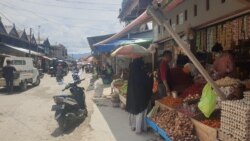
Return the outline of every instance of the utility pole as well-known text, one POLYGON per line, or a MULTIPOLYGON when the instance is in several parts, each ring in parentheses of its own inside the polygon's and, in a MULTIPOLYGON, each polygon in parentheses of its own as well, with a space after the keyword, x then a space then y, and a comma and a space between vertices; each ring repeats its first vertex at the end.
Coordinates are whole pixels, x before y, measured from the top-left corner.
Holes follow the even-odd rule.
POLYGON ((38 25, 38 40, 37 51, 38 53, 38 47, 40 44, 40 25, 38 25))
POLYGON ((32 34, 32 28, 30 28, 30 34, 29 47, 29 57, 31 57, 31 40, 32 36, 31 38, 32 34))

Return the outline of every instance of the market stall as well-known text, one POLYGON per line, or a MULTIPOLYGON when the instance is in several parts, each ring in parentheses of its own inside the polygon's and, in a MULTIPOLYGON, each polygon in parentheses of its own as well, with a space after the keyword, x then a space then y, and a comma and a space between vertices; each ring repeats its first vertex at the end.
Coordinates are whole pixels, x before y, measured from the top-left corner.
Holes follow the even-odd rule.
POLYGON ((116 102, 121 102, 121 107, 125 107, 126 101, 127 87, 128 83, 127 80, 117 79, 112 82, 113 86, 114 91, 113 89, 114 94, 113 98, 114 100, 113 99, 114 104, 116 102), (115 100, 115 99, 119 99, 120 100, 115 100))
MULTIPOLYGON (((148 8, 148 13, 151 15, 158 25, 164 26, 179 46, 188 57, 197 69, 207 84, 203 83, 195 83, 191 85, 182 92, 176 95, 175 93, 179 92, 176 88, 172 95, 156 101, 155 103, 157 108, 153 108, 153 109, 148 116, 147 121, 149 126, 161 135, 166 141, 173 140, 190 140, 211 141, 219 140, 223 141, 232 140, 250 140, 250 124, 248 123, 250 112, 248 92, 245 92, 245 98, 243 98, 243 92, 245 87, 248 87, 249 81, 244 81, 247 83, 244 83, 240 80, 229 77, 217 77, 217 74, 212 74, 209 68, 204 68, 193 54, 186 48, 187 44, 180 39, 180 38, 173 30, 164 19, 161 13, 153 8, 148 8), (177 121, 184 121, 187 123, 182 125, 176 124, 177 121), (184 119, 180 119, 180 115, 182 115, 184 119), (185 136, 178 133, 186 133, 185 136), (171 126, 168 125, 172 122, 171 126)), ((221 25, 216 25, 216 28, 212 27, 197 32, 196 43, 199 51, 211 52, 213 46, 216 41, 223 45, 223 50, 233 50, 237 54, 241 53, 236 60, 236 64, 242 61, 246 63, 248 61, 239 59, 244 57, 249 59, 249 55, 241 54, 245 51, 239 51, 246 49, 247 45, 249 48, 249 39, 248 32, 242 32, 242 31, 246 31, 249 15, 242 17, 234 20, 235 21, 229 21, 221 25), (241 41, 245 42, 243 49, 240 44, 241 41), (233 24, 237 24, 237 26, 233 26, 233 24)), ((236 69, 238 74, 238 78, 248 79, 249 75, 245 77, 241 76, 248 74, 240 69, 239 64, 236 69)))
MULTIPOLYGON (((240 80, 231 78, 230 77, 226 77, 215 81, 215 82, 226 96, 228 100, 221 103, 219 98, 217 96, 217 106, 212 110, 211 114, 208 115, 201 106, 202 97, 207 93, 204 88, 207 87, 202 84, 194 84, 189 86, 186 90, 181 93, 177 94, 174 90, 171 95, 155 101, 155 106, 149 114, 147 120, 148 125, 162 136, 166 141, 175 140, 194 140, 195 135, 199 141, 214 141, 220 139, 223 141, 227 138, 231 136, 232 137, 234 136, 240 140, 247 136, 249 134, 243 136, 243 135, 237 132, 236 133, 229 131, 235 129, 240 119, 246 123, 244 118, 247 117, 249 111, 247 98, 249 98, 250 92, 245 92, 245 100, 234 100, 237 99, 242 99, 243 89, 244 85, 240 80), (183 128, 186 126, 174 125, 176 124, 171 125, 179 129, 172 134, 173 127, 165 125, 172 120, 175 121, 185 120, 188 123, 190 119, 190 123, 189 128, 183 128), (193 128, 194 132, 188 134, 184 137, 180 139, 176 138, 175 134, 177 134, 183 130, 187 130, 189 131, 193 128), (167 121, 164 116, 169 116, 170 112, 168 110, 174 111, 174 117, 169 117, 167 121), (181 118, 175 115, 181 115, 182 119, 178 119, 181 118), (236 108, 233 111, 232 107, 236 108), (231 127, 227 124, 233 125, 231 127), (242 135, 241 138, 238 137, 242 135), (161 109, 164 109, 162 112, 161 109), (235 119, 235 121, 232 120, 235 119)), ((244 125, 244 131, 242 128, 242 132, 245 131, 248 126, 244 125)), ((181 135, 178 136, 181 137, 181 135)))

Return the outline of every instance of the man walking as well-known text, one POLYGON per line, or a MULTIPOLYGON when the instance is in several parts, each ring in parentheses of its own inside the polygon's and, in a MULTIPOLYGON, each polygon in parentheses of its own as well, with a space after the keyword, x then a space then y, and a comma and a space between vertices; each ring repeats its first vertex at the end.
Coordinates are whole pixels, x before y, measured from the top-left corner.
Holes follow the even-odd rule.
POLYGON ((7 65, 3 67, 3 75, 5 79, 6 83, 6 88, 7 86, 8 93, 12 93, 13 91, 13 86, 14 76, 14 72, 16 71, 15 67, 11 66, 11 62, 12 61, 8 60, 6 61, 7 65))

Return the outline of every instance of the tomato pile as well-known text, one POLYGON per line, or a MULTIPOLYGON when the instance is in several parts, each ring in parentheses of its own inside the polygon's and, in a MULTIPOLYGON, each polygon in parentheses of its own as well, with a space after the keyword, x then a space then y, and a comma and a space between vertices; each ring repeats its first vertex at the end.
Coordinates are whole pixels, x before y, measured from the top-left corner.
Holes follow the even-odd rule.
POLYGON ((213 128, 220 128, 220 119, 208 119, 200 121, 204 124, 213 128))
POLYGON ((194 84, 192 85, 185 90, 181 95, 182 98, 184 98, 190 95, 196 95, 197 94, 201 95, 202 93, 202 89, 203 91, 204 84, 194 84))

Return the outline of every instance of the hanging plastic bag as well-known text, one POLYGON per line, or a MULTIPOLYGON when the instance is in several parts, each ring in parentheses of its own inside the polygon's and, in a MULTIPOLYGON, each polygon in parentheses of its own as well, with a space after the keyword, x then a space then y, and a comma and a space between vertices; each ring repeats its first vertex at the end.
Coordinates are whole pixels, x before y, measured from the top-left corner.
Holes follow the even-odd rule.
POLYGON ((217 97, 210 84, 208 82, 203 89, 202 94, 202 96, 199 103, 198 104, 199 109, 200 109, 205 116, 205 117, 209 118, 211 114, 212 114, 215 109, 216 105, 216 99, 217 97))
POLYGON ((153 84, 153 92, 155 95, 158 91, 158 82, 155 78, 153 84))

